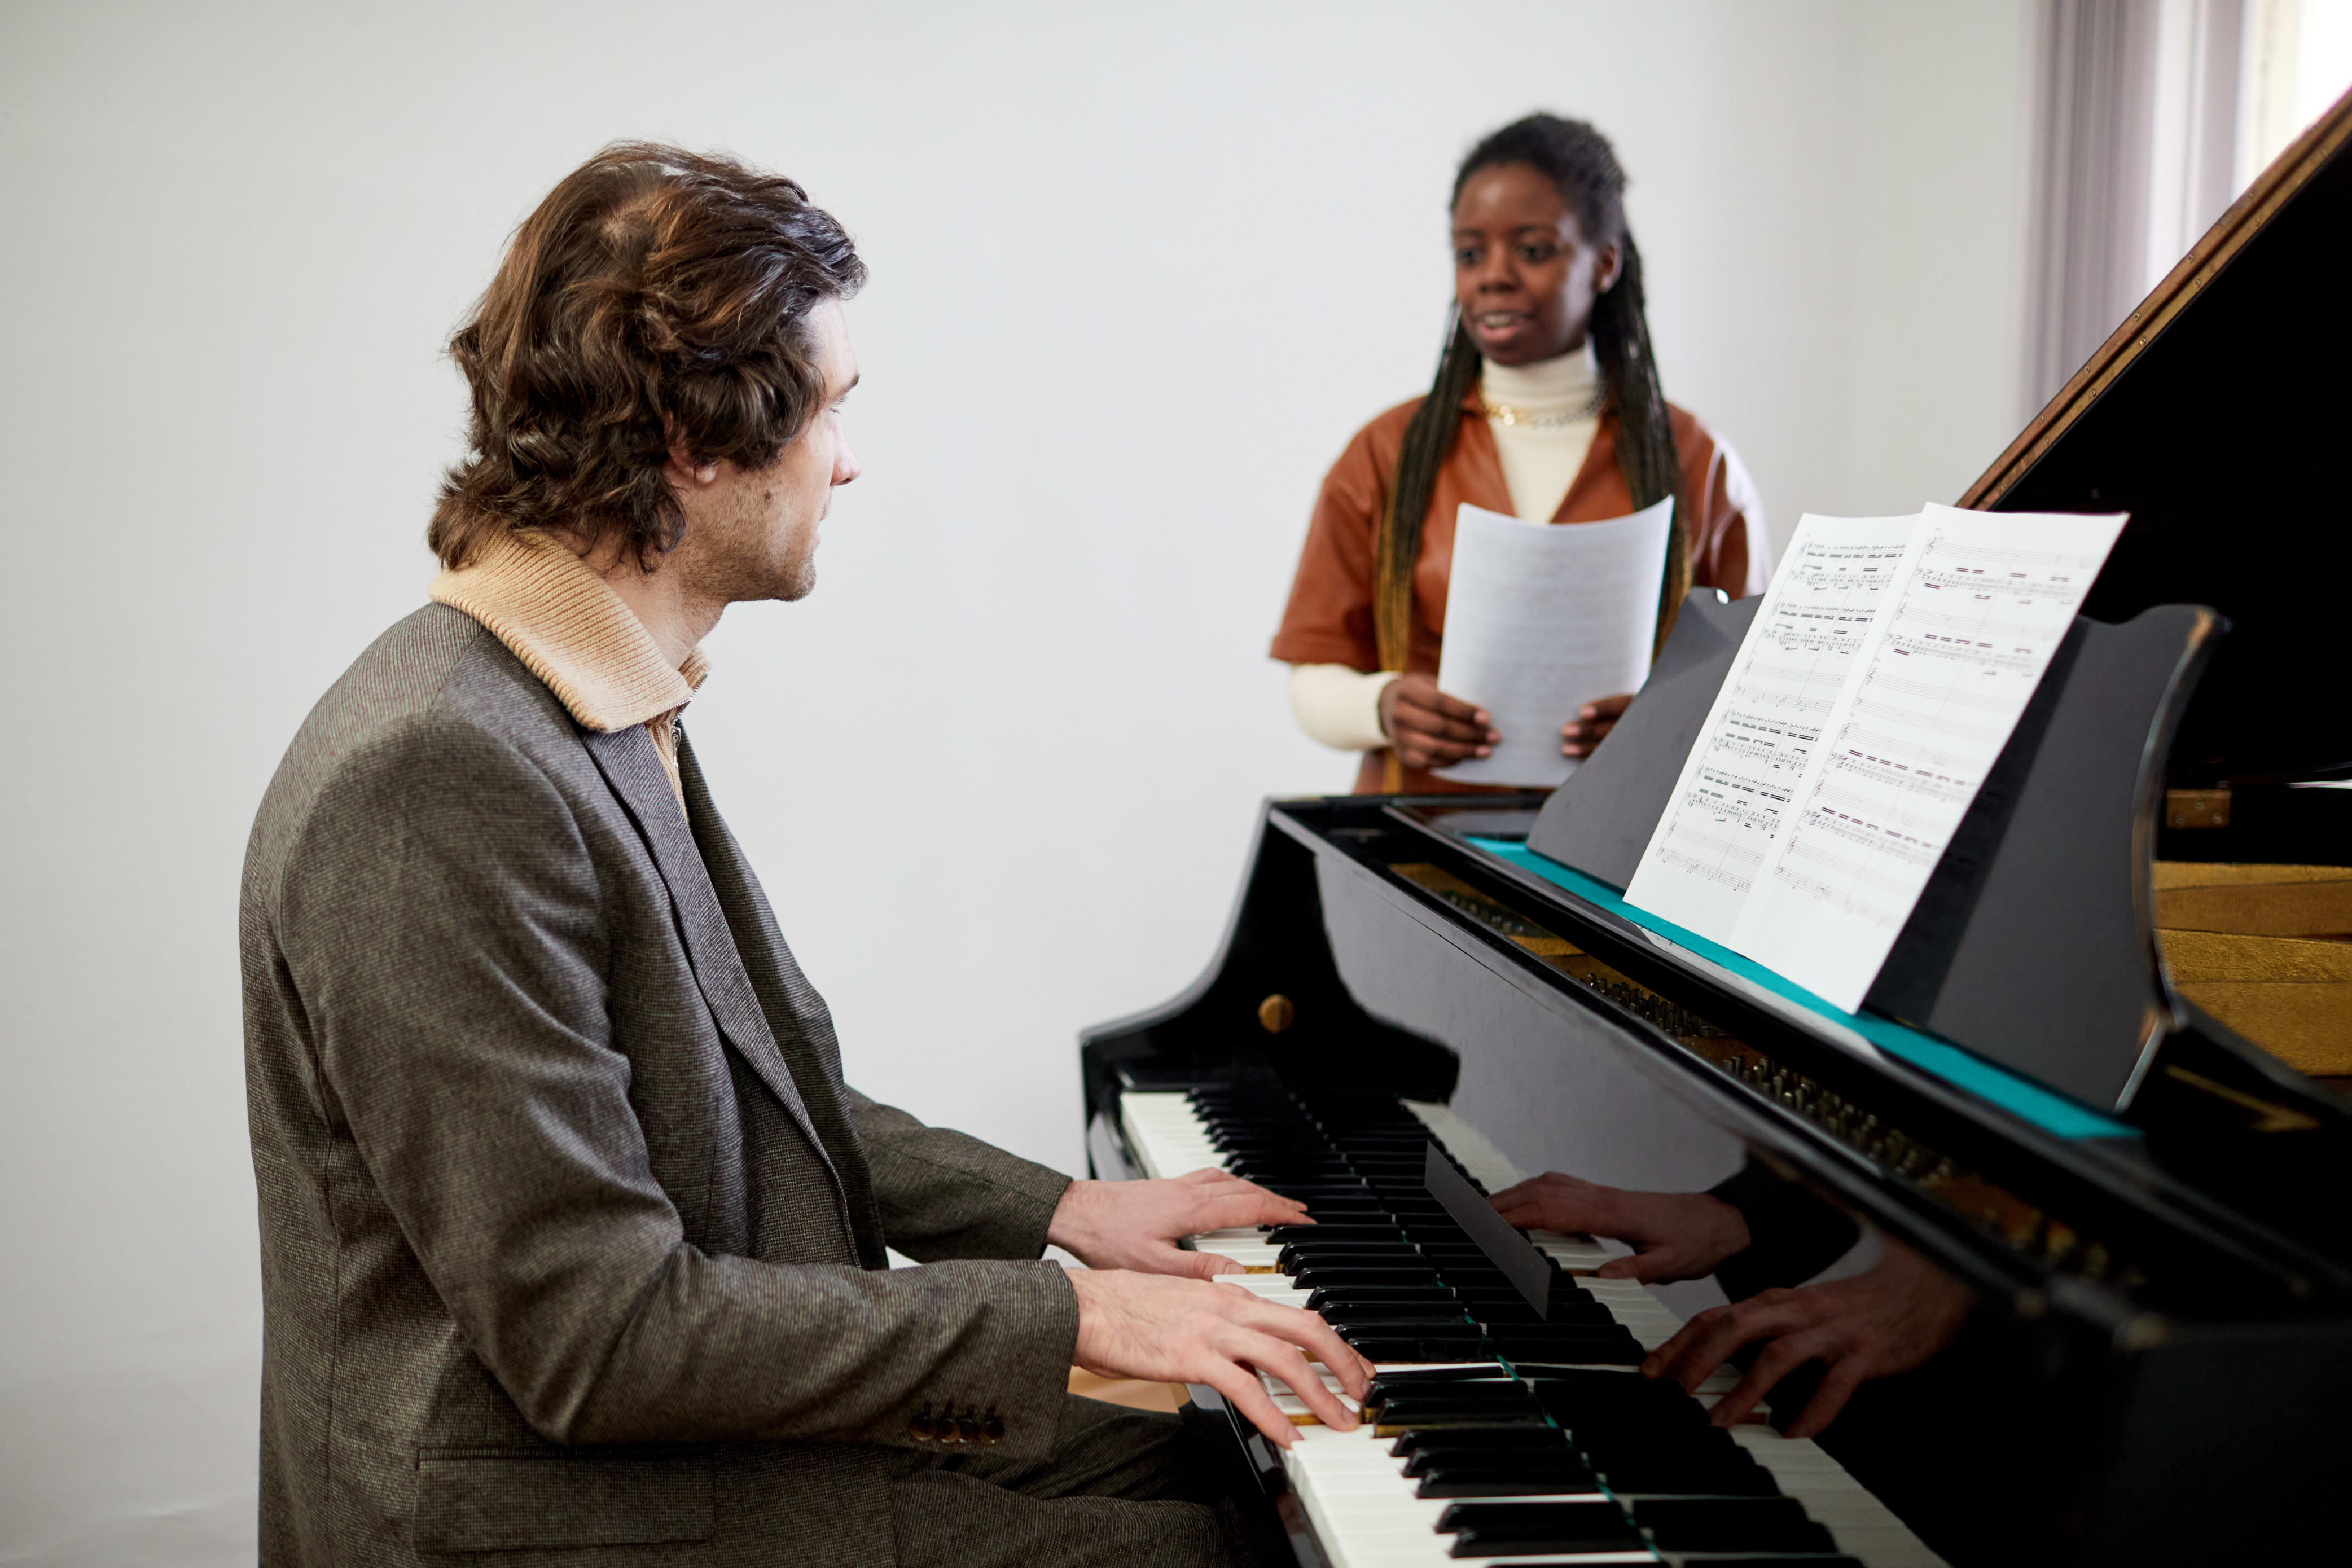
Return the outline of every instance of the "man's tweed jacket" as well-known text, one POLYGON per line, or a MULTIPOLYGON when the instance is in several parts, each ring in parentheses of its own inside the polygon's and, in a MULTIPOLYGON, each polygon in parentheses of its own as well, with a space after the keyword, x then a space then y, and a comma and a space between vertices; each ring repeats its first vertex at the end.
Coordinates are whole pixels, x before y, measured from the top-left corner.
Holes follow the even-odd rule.
POLYGON ((892 1484, 926 1450, 1042 1458, 1056 1438, 1077 1314, 1066 1277, 1037 1256, 1066 1177, 864 1099, 843 1082, 830 1016, 788 953, 766 900, 684 751, 685 813, 644 728, 586 732, 503 643, 463 612, 436 604, 401 622, 368 650, 310 714, 266 795, 247 852, 241 925, 250 1121, 259 1199, 265 1306, 259 1554, 264 1564, 687 1564, 889 1563, 892 1484), (889 1271, 885 1243, 934 1266, 889 1271))

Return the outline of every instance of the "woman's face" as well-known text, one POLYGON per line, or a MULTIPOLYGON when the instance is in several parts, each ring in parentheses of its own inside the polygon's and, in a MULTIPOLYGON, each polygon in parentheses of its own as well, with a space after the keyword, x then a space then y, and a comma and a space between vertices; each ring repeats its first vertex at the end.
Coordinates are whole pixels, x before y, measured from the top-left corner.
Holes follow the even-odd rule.
POLYGON ((1583 344, 1594 300, 1616 280, 1621 259, 1616 245, 1591 246, 1583 237, 1576 216, 1548 176, 1529 164, 1511 163, 1480 169, 1465 185, 1452 216, 1457 300, 1463 318, 1484 357, 1501 365, 1522 365, 1559 356, 1583 344))

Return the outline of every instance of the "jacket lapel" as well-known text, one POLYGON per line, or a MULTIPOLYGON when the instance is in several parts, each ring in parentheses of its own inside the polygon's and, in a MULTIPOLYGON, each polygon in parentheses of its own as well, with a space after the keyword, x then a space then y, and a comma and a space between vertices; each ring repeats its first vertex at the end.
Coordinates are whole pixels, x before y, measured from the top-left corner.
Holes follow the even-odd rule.
POLYGON ((795 1077, 772 1033, 696 844, 651 739, 641 726, 613 732, 584 732, 583 744, 639 830, 667 885, 697 984, 725 1038, 788 1110, 840 1188, 841 1180, 824 1139, 820 1137, 795 1077))
POLYGON ((776 1040, 806 1098, 808 1113, 829 1152, 845 1192, 855 1231, 868 1267, 884 1267, 882 1228, 863 1146, 850 1121, 844 1097, 838 1040, 827 1006, 796 965, 757 878, 713 802, 682 725, 677 730, 678 759, 692 834, 727 925, 776 1040))

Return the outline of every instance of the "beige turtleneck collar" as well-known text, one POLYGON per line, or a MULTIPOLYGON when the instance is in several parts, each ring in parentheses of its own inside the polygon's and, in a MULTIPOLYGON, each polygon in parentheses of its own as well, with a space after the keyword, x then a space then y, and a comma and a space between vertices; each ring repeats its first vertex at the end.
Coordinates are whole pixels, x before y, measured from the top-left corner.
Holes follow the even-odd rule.
POLYGON ((1519 366, 1507 366, 1482 360, 1482 394, 1490 402, 1536 413, 1551 413, 1584 409, 1594 402, 1600 383, 1597 363, 1589 337, 1581 346, 1554 358, 1519 366))
POLYGON ((583 728, 609 733, 643 724, 653 739, 682 806, 684 800, 677 759, 675 719, 706 679, 709 665, 698 648, 680 667, 671 667, 641 622, 614 591, 566 545, 538 529, 499 532, 461 569, 445 569, 431 581, 428 597, 474 618, 502 642, 550 690, 583 728))
POLYGON ((1555 517, 1583 461, 1598 426, 1600 376, 1589 338, 1584 345, 1561 356, 1519 367, 1483 363, 1480 391, 1515 515, 1526 520, 1549 523, 1555 517))

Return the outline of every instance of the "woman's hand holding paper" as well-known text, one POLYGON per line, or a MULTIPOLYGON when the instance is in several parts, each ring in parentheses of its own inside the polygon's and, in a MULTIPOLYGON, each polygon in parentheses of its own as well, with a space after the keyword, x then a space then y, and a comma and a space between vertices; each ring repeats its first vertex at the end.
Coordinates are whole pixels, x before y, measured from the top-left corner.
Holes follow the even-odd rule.
POLYGON ((1486 758, 1500 737, 1491 727, 1487 711, 1443 694, 1433 675, 1409 672, 1388 685, 1380 698, 1381 724, 1404 766, 1429 770, 1474 758, 1486 758))
POLYGON ((1609 734, 1633 699, 1633 694, 1623 694, 1600 698, 1582 706, 1577 717, 1561 727, 1562 755, 1573 758, 1587 758, 1609 734))

